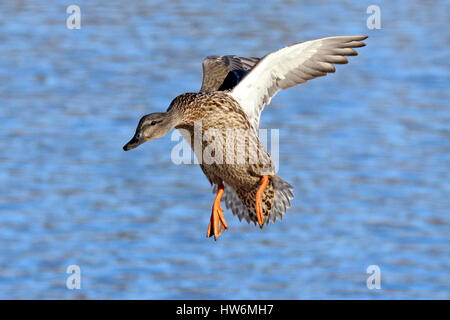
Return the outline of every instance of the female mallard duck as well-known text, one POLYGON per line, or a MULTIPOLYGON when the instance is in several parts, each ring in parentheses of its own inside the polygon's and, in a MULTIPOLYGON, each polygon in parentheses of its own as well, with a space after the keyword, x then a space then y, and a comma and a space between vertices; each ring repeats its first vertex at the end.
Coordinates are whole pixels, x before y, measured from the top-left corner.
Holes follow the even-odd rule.
POLYGON ((210 182, 217 186, 207 237, 213 236, 216 240, 227 227, 220 202, 223 195, 227 207, 241 220, 245 218, 248 222, 258 223, 261 228, 270 221, 275 222, 277 218, 281 220, 293 197, 293 187, 276 175, 270 155, 261 144, 258 137, 260 115, 264 107, 279 90, 288 88, 335 71, 334 64, 344 64, 348 62, 345 56, 358 55, 352 48, 366 46, 362 41, 368 36, 342 36, 326 38, 294 44, 267 55, 261 59, 235 56, 208 56, 203 63, 203 83, 199 93, 186 93, 174 98, 166 112, 149 114, 141 118, 133 138, 122 148, 126 151, 135 148, 144 142, 162 137, 174 128, 179 129, 196 153, 199 160, 209 146, 218 141, 224 141, 230 130, 241 134, 231 147, 215 148, 210 155, 213 161, 202 161, 200 167, 210 182), (201 138, 200 142, 193 138, 197 123, 201 124, 201 138), (215 155, 223 151, 221 159, 236 159, 228 156, 236 156, 238 161, 217 161, 215 155), (216 136, 208 135, 209 130, 216 130, 216 136), (201 148, 194 148, 198 142, 201 148))

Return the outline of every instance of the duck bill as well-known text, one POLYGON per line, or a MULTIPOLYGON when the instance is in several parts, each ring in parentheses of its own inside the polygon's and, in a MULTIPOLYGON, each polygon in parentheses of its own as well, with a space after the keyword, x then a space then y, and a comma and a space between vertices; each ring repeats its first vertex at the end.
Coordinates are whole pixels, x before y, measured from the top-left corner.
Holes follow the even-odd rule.
POLYGON ((124 145, 123 149, 124 151, 128 151, 137 147, 144 142, 143 139, 139 139, 134 136, 128 143, 124 145))

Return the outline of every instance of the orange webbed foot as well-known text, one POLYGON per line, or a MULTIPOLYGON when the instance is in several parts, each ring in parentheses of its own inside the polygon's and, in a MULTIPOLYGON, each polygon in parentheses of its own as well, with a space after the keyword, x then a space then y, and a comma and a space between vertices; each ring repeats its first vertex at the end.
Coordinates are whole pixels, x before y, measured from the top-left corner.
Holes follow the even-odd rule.
POLYGON ((224 230, 228 228, 227 224, 223 215, 223 210, 220 205, 220 201, 222 196, 224 192, 224 185, 218 185, 218 189, 216 197, 212 208, 212 212, 209 225, 208 227, 207 236, 208 237, 214 236, 214 239, 217 240, 223 232, 224 230))
POLYGON ((258 222, 260 226, 260 228, 262 228, 264 224, 263 209, 262 202, 262 198, 264 191, 267 186, 269 178, 268 176, 263 176, 261 179, 261 184, 256 194, 256 200, 255 209, 258 222))

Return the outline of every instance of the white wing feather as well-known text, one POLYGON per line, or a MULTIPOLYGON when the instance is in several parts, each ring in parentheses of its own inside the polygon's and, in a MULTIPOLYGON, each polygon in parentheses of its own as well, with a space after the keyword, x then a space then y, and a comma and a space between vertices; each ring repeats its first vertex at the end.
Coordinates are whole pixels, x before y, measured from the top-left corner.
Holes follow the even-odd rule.
POLYGON ((357 52, 351 48, 366 46, 361 40, 367 39, 367 36, 341 36, 325 38, 291 45, 269 54, 260 60, 256 65, 230 93, 230 94, 240 105, 249 118, 253 128, 257 131, 259 127, 260 117, 262 111, 265 105, 270 103, 271 100, 279 90, 284 89, 300 84, 317 77, 324 76, 328 73, 336 71, 333 64, 344 64, 348 62, 345 56, 357 55, 357 52))

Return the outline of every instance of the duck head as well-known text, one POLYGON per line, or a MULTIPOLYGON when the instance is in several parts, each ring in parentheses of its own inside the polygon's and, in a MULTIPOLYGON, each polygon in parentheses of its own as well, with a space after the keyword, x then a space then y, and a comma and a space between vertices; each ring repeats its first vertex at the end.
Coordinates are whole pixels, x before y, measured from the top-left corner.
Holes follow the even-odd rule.
POLYGON ((176 123, 175 119, 168 111, 163 113, 154 113, 146 115, 140 119, 139 123, 136 129, 136 131, 132 139, 128 143, 124 145, 123 150, 127 151, 135 148, 147 141, 156 139, 161 137, 168 133, 171 129, 175 127, 176 123))

